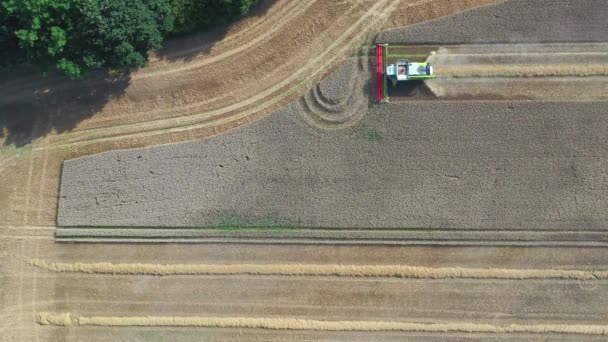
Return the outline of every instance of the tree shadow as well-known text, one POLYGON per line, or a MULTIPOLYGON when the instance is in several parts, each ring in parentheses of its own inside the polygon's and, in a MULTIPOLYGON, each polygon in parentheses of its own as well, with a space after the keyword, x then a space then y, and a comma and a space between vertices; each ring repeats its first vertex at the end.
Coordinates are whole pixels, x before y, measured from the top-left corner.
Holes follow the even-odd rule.
POLYGON ((65 76, 58 73, 53 73, 48 76, 40 76, 40 72, 31 71, 27 72, 20 71, 4 73, 7 81, 0 84, 0 138, 5 146, 12 145, 19 147, 26 145, 52 132, 62 133, 73 129, 78 123, 100 111, 110 99, 122 96, 130 83, 130 75, 129 71, 117 72, 94 72, 87 79, 79 80, 72 80, 65 76))
POLYGON ((189 61, 199 56, 210 53, 212 49, 217 43, 222 41, 229 33, 238 28, 242 20, 259 18, 265 15, 276 0, 259 0, 250 10, 248 14, 243 17, 237 17, 230 21, 202 31, 179 35, 170 37, 164 42, 163 47, 155 52, 157 58, 171 62, 176 61, 189 61))

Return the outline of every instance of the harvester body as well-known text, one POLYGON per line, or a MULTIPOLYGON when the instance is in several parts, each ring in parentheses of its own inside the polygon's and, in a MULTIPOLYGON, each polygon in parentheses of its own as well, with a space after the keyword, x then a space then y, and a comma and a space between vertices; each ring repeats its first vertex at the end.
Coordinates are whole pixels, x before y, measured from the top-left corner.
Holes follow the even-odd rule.
POLYGON ((388 65, 386 63, 388 55, 388 44, 378 44, 376 47, 376 61, 377 83, 376 99, 380 102, 389 102, 387 84, 389 79, 392 86, 396 86, 399 81, 421 80, 433 78, 433 69, 429 62, 411 62, 406 59, 397 60, 396 63, 388 65))
POLYGON ((393 86, 396 86, 398 81, 419 80, 428 79, 433 77, 433 71, 432 67, 429 63, 425 62, 411 62, 405 59, 401 60, 398 60, 395 64, 391 64, 386 67, 386 75, 391 81, 393 86))

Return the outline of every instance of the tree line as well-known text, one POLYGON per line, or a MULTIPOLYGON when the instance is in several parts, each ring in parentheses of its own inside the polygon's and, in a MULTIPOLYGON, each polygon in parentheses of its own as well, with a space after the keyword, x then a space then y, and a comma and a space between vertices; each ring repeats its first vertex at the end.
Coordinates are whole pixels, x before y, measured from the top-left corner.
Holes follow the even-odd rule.
POLYGON ((122 69, 145 66, 149 50, 160 48, 164 38, 168 36, 188 33, 199 30, 203 30, 215 25, 222 24, 248 13, 257 0, 0 0, 0 65, 6 67, 24 63, 39 67, 44 70, 57 69, 65 73, 72 78, 79 78, 96 69, 122 69))

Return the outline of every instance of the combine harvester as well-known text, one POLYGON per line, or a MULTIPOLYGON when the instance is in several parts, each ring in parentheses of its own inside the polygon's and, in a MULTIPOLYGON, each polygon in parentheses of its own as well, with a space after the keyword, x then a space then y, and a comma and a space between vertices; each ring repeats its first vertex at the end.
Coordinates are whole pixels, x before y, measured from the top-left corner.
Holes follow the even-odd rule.
POLYGON ((388 82, 390 79, 392 87, 396 87, 399 81, 421 80, 434 78, 432 66, 427 62, 410 62, 406 59, 400 59, 394 64, 386 65, 386 61, 388 57, 388 44, 378 44, 376 47, 376 75, 377 79, 376 88, 376 100, 380 102, 389 103, 388 88, 388 82))

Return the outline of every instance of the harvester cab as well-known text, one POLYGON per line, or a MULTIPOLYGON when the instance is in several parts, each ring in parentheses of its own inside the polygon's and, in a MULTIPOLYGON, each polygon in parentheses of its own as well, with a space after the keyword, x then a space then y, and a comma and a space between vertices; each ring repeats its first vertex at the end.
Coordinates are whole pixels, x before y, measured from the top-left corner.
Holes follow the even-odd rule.
POLYGON ((388 56, 388 44, 378 44, 376 47, 376 58, 377 88, 376 99, 380 102, 389 102, 387 84, 390 79, 392 87, 396 87, 398 82, 401 81, 422 80, 432 78, 434 77, 432 66, 427 62, 411 62, 406 59, 398 59, 395 64, 386 65, 386 61, 388 56))
POLYGON ((397 86, 397 81, 404 81, 413 80, 433 78, 432 74, 433 70, 431 65, 426 62, 418 62, 412 63, 407 60, 403 59, 404 60, 398 60, 395 64, 391 64, 386 67, 386 75, 391 81, 393 86, 397 86))

